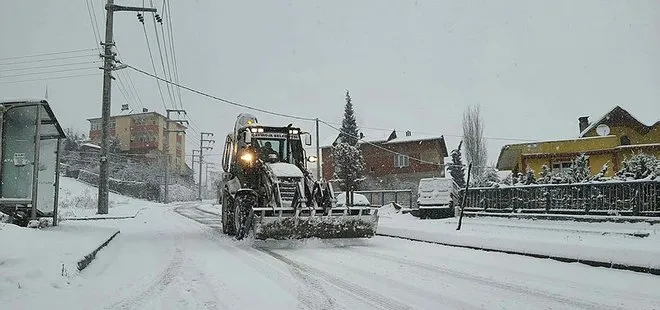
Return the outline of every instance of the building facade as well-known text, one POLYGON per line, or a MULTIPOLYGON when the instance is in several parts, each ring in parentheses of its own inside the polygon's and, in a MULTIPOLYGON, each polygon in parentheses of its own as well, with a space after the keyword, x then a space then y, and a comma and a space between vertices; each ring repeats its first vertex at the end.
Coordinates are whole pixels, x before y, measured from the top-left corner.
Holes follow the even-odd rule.
MULTIPOLYGON (((364 173, 366 179, 360 188, 364 190, 387 189, 416 189, 421 178, 432 177, 444 177, 445 173, 444 164, 444 158, 448 156, 444 137, 420 136, 414 136, 408 130, 403 137, 397 137, 395 130, 388 138, 380 140, 372 140, 367 143, 361 142, 358 145, 361 151, 366 165, 364 173)), ((333 145, 327 145, 321 148, 322 175, 324 179, 332 180, 334 172, 334 167, 331 154, 333 145)), ((336 138, 333 144, 338 141, 336 138)))
MULTIPOLYGON (((167 120, 165 116, 155 112, 144 112, 140 113, 111 116, 110 121, 110 137, 117 143, 116 147, 123 153, 138 154, 143 154, 148 158, 152 158, 156 159, 163 154, 164 150, 168 149, 170 157, 170 166, 173 171, 181 174, 185 174, 189 172, 190 168, 188 168, 185 161, 186 127, 178 123, 170 122, 169 126, 169 130, 179 130, 182 132, 166 132, 167 120)), ((96 144, 100 144, 101 131, 101 118, 89 118, 90 126, 89 137, 92 143, 96 144)))
POLYGON ((617 106, 595 122, 590 123, 587 116, 578 118, 579 137, 572 139, 505 145, 502 149, 498 159, 497 168, 501 170, 510 170, 515 173, 525 172, 527 168, 533 169, 538 177, 542 166, 546 165, 553 171, 568 169, 575 158, 581 154, 589 155, 589 164, 592 174, 598 173, 606 163, 608 167, 605 176, 611 177, 620 169, 622 161, 636 153, 645 153, 660 157, 660 120, 652 125, 646 125, 640 122, 624 109, 617 106))

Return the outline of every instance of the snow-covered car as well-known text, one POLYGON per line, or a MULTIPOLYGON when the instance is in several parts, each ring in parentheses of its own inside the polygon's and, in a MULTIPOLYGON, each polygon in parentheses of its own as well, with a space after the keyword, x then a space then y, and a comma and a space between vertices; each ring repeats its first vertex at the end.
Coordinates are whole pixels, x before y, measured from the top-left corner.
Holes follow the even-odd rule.
MULTIPOLYGON (((358 193, 354 193, 353 204, 355 206, 371 206, 370 202, 369 201, 366 196, 358 193)), ((346 204, 346 192, 342 192, 336 195, 337 202, 338 207, 347 205, 346 204)))

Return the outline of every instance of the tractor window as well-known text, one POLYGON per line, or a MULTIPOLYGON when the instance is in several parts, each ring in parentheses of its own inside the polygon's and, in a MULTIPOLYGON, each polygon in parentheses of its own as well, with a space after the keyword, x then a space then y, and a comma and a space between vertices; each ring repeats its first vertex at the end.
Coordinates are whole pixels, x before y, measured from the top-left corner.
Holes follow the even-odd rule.
POLYGON ((287 148, 286 144, 286 140, 278 139, 255 139, 254 145, 256 146, 259 153, 260 158, 267 162, 279 162, 286 161, 286 152, 287 148))

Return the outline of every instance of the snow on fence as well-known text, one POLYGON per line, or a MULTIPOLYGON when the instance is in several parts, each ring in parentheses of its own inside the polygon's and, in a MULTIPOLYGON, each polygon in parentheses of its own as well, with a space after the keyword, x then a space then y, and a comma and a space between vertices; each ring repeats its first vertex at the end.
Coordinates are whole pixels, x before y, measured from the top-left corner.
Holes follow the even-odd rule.
MULTIPOLYGON (((506 187, 482 188, 469 188, 465 211, 472 211, 502 213, 510 212, 529 213, 563 214, 655 216, 660 216, 660 181, 653 181, 642 180, 638 181, 617 181, 590 183, 533 185, 506 187)), ((464 195, 465 189, 460 189, 460 197, 464 195)))
POLYGON ((378 207, 386 205, 390 203, 395 203, 405 207, 412 208, 414 203, 414 194, 412 190, 362 190, 360 191, 355 191, 355 193, 365 195, 370 202, 372 206, 378 207))

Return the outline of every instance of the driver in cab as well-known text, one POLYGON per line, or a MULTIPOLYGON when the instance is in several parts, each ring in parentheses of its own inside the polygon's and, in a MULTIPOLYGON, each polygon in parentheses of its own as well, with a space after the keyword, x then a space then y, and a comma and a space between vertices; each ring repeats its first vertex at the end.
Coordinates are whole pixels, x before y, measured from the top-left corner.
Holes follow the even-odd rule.
POLYGON ((271 142, 265 142, 264 146, 261 147, 261 155, 266 161, 271 162, 276 162, 278 159, 278 152, 273 149, 272 146, 271 142))

